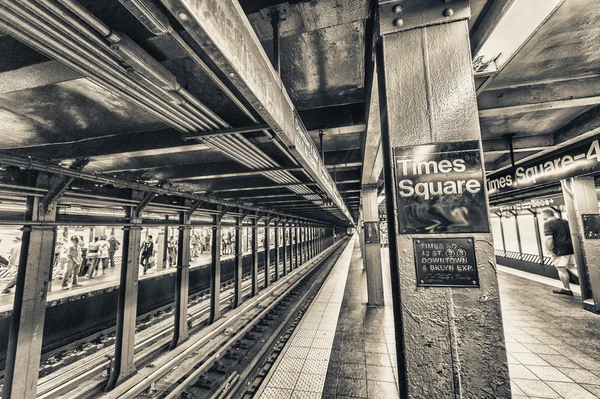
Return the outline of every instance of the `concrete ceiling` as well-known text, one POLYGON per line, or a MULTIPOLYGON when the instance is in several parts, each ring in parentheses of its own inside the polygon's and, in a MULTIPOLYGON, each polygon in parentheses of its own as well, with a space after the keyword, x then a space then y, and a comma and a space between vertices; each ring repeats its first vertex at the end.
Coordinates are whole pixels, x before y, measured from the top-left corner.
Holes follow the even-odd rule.
MULTIPOLYGON (((280 202, 287 198, 301 202, 303 198, 242 166, 234 159, 206 145, 182 140, 181 133, 126 99, 102 88, 69 68, 39 53, 8 35, 0 36, 0 118, 1 150, 55 162, 84 157, 91 159, 85 170, 132 180, 153 181, 170 180, 175 187, 209 193, 222 199, 241 199, 256 204, 294 212, 293 205, 280 202), (222 175, 221 184, 209 181, 222 175)), ((369 0, 326 0, 312 1, 242 0, 241 4, 267 55, 272 56, 271 12, 276 9, 281 13, 281 79, 318 149, 322 131, 325 162, 352 214, 357 220, 365 123, 365 55, 367 27, 370 16, 369 0)), ((475 75, 481 116, 480 120, 487 170, 502 168, 511 163, 505 135, 513 135, 517 159, 529 157, 539 151, 583 135, 598 124, 597 98, 600 94, 600 40, 600 11, 584 0, 566 0, 502 70, 489 76, 475 75)), ((153 35, 116 0, 102 2, 79 0, 92 13, 116 31, 125 33, 178 78, 183 87, 233 127, 252 125, 251 120, 170 37, 153 35)), ((250 142, 285 168, 300 182, 310 185, 311 180, 261 132, 244 134, 250 142)), ((470 26, 473 37, 493 28, 494 0, 473 0, 470 26)), ((298 214, 338 222, 334 216, 322 216, 317 209, 298 210, 298 214)), ((226 77, 216 71, 226 86, 245 105, 249 104, 226 77)), ((219 69, 199 50, 198 55, 214 70, 219 69)), ((182 31, 175 20, 170 21, 182 31)))

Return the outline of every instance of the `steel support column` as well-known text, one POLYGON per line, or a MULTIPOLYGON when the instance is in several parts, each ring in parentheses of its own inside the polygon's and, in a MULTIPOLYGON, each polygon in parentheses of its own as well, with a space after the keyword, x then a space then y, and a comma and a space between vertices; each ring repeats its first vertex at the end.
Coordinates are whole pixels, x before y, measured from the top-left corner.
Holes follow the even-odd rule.
POLYGON ((561 183, 570 230, 579 278, 583 308, 595 312, 600 312, 600 266, 596 260, 600 255, 600 247, 596 240, 586 238, 582 219, 584 214, 596 215, 600 213, 595 185, 593 176, 562 180, 561 183))
POLYGON ((251 244, 252 248, 252 254, 251 277, 251 298, 258 294, 258 233, 257 229, 258 219, 254 218, 252 221, 252 228, 251 226, 252 234, 252 240, 251 244))
MULTIPOLYGON (((39 205, 40 199, 36 197, 28 197, 22 237, 21 248, 17 273, 13 308, 11 320, 3 385, 3 399, 22 399, 35 398, 36 394, 45 318, 47 296, 49 280, 53 263, 56 234, 56 228, 51 225, 29 225, 26 221, 39 222, 54 222, 56 214, 56 202, 48 203, 46 212, 40 212, 39 205)), ((47 184, 39 184, 43 178, 38 180, 38 187, 47 187, 47 184)))
POLYGON ((313 247, 314 241, 313 232, 313 228, 311 225, 308 230, 309 243, 308 247, 309 251, 309 259, 312 259, 314 256, 314 245, 313 247))
POLYGON ((280 276, 279 268, 280 254, 280 233, 281 229, 279 227, 279 222, 275 225, 274 229, 275 243, 274 261, 275 267, 275 272, 274 281, 278 281, 280 276))
POLYGON ((243 298, 242 284, 243 266, 242 233, 242 227, 243 217, 236 217, 235 238, 235 253, 234 280, 234 291, 233 306, 234 308, 238 307, 242 304, 243 298))
POLYGON ((265 261, 264 268, 264 288, 268 287, 270 283, 270 259, 271 261, 270 252, 270 237, 269 233, 270 233, 269 229, 270 219, 265 220, 264 235, 264 250, 265 252, 264 257, 265 261))
MULTIPOLYGON (((123 246, 117 309, 117 316, 115 348, 114 358, 111 364, 110 374, 107 389, 111 389, 134 374, 136 370, 134 363, 134 354, 138 285, 140 251, 142 227, 133 227, 125 226, 123 230, 123 246)), ((140 222, 133 208, 128 207, 127 211, 130 216, 130 220, 135 223, 140 222)))
POLYGON ((538 254, 542 263, 544 262, 544 254, 541 236, 541 232, 540 232, 538 216, 536 211, 531 209, 529 210, 533 217, 536 241, 537 248, 538 250, 538 254))
MULTIPOLYGON (((365 239, 364 246, 363 261, 366 271, 367 280, 368 302, 368 306, 384 306, 383 280, 381 252, 380 240, 373 240, 374 242, 367 242, 365 239)), ((379 217, 377 199, 377 186, 370 186, 362 189, 363 215, 365 226, 368 224, 374 228, 377 237, 380 237, 379 228, 379 217)))
POLYGON ((295 248, 294 246, 295 258, 294 267, 296 268, 300 266, 301 264, 300 253, 299 232, 299 228, 297 225, 294 230, 294 236, 295 248))
POLYGON ((213 218, 212 234, 211 261, 211 271, 210 276, 211 280, 210 289, 210 307, 209 324, 213 323, 220 318, 221 313, 220 308, 221 275, 221 258, 222 238, 221 215, 214 215, 213 218))
MULTIPOLYGON (((461 234, 441 233, 403 234, 396 217, 403 212, 398 203, 401 191, 399 181, 407 177, 393 156, 396 149, 403 153, 404 147, 423 146, 441 143, 475 141, 481 141, 469 38, 468 18, 470 14, 467 0, 428 2, 411 0, 401 2, 379 2, 380 37, 377 41, 376 60, 378 81, 386 202, 389 228, 390 262, 400 397, 455 398, 478 397, 511 398, 492 235, 488 232, 461 234), (478 272, 479 288, 417 287, 415 241, 424 237, 438 239, 469 237, 473 243, 478 272)), ((484 175, 478 173, 479 188, 487 199, 484 175)), ((486 210, 482 210, 483 217, 489 217, 486 210)))
POLYGON ((288 262, 289 258, 288 253, 288 230, 285 226, 285 223, 282 228, 282 245, 283 251, 282 249, 283 257, 282 261, 283 265, 282 274, 283 276, 287 275, 288 269, 288 262))
POLYGON ((305 261, 305 236, 304 231, 305 233, 305 227, 301 226, 300 228, 299 226, 299 254, 300 264, 303 264, 305 261))
POLYGON ((189 338, 187 321, 189 292, 189 275, 190 253, 191 227, 190 222, 191 215, 186 211, 179 212, 178 247, 176 271, 176 288, 174 318, 174 333, 171 348, 174 348, 189 338))

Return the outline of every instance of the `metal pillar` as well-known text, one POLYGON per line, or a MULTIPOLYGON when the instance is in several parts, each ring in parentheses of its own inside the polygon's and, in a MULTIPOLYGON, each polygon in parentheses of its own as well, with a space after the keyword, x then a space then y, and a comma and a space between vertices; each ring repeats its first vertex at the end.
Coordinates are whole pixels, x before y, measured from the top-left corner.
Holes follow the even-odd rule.
POLYGON ((279 268, 280 254, 280 232, 279 223, 277 223, 274 228, 275 234, 275 251, 274 256, 275 260, 274 265, 275 263, 275 272, 274 281, 278 281, 280 276, 279 268))
POLYGON ((183 342, 188 338, 188 327, 187 323, 189 291, 189 274, 190 252, 191 229, 190 220, 191 215, 184 211, 179 212, 178 247, 176 271, 176 288, 174 318, 174 333, 171 348, 174 348, 183 342))
POLYGON ((369 240, 365 240, 364 244, 363 263, 366 270, 367 281, 368 301, 369 306, 384 306, 383 280, 379 225, 379 219, 377 199, 377 185, 362 188, 363 215, 365 226, 371 229, 370 233, 374 233, 372 238, 367 230, 363 233, 369 240))
POLYGON ((313 242, 314 244, 313 235, 313 228, 311 225, 308 229, 308 237, 309 237, 308 241, 309 259, 312 259, 314 256, 314 251, 313 242))
POLYGON ((289 239, 288 234, 288 230, 285 226, 285 223, 282 229, 282 238, 283 258, 282 262, 283 264, 283 268, 282 272, 283 276, 287 275, 288 269, 289 256, 288 255, 288 243, 289 239))
POLYGON ((545 262, 544 261, 544 254, 541 237, 537 212, 534 210, 529 209, 531 210, 529 210, 533 217, 534 221, 534 225, 536 240, 537 248, 541 263, 545 262))
MULTIPOLYGON (((410 0, 411 9, 402 1, 402 7, 386 2, 379 2, 380 37, 377 41, 376 58, 384 165, 386 201, 390 239, 390 263, 400 397, 459 398, 485 396, 491 398, 507 398, 511 396, 492 237, 490 232, 461 234, 442 233, 402 234, 397 218, 403 211, 398 204, 401 192, 399 182, 405 175, 394 156, 396 150, 403 154, 405 147, 409 147, 471 141, 481 142, 476 96, 473 83, 472 60, 469 39, 468 18, 470 14, 468 1, 436 2, 422 2, 410 0), (473 244, 478 270, 479 288, 417 287, 415 241, 421 238, 442 239, 468 237, 473 244)), ((484 175, 478 172, 478 189, 487 199, 484 175)), ((435 179, 423 174, 422 179, 435 179)))
POLYGON ((600 312, 600 266, 596 260, 600 255, 600 248, 595 239, 589 239, 585 237, 582 219, 584 215, 595 215, 599 214, 598 200, 593 177, 574 178, 561 181, 574 252, 577 266, 582 297, 582 304, 584 309, 595 312, 600 312))
MULTIPOLYGON (((133 227, 125 226, 123 230, 123 248, 118 296, 115 353, 111 368, 107 389, 111 389, 135 373, 134 354, 137 303, 140 250, 142 227, 133 227)), ((141 221, 130 206, 127 210, 130 216, 130 220, 135 223, 141 221)))
MULTIPOLYGON (((165 269, 169 266, 168 263, 168 253, 169 231, 169 226, 167 225, 165 226, 164 227, 164 234, 163 239, 161 244, 159 240, 159 246, 158 250, 160 254, 160 258, 162 259, 162 263, 160 264, 160 268, 164 270, 165 269)), ((167 221, 169 218, 168 214, 165 218, 167 221)))
POLYGON ((497 214, 499 218, 501 235, 502 245, 504 253, 505 256, 506 254, 506 248, 504 231, 503 222, 503 218, 502 213, 499 213, 497 214))
POLYGON ((300 266, 301 264, 300 255, 299 234, 299 228, 297 225, 294 230, 294 236, 295 248, 294 246, 295 258, 294 267, 296 268, 300 266))
POLYGON ((26 220, 23 228, 21 248, 15 291, 13 310, 11 320, 3 385, 3 399, 22 399, 35 398, 37 386, 46 308, 46 302, 49 280, 53 263, 56 234, 56 227, 49 225, 38 226, 30 225, 26 221, 33 221, 54 222, 56 214, 56 203, 50 203, 44 213, 39 212, 40 197, 27 197, 26 220))
POLYGON ((220 318, 221 313, 220 310, 220 299, 221 277, 221 257, 222 237, 221 216, 217 215, 213 215, 212 238, 213 244, 211 248, 211 272, 210 276, 211 280, 210 305, 209 325, 213 323, 220 318))
POLYGON ((271 22, 273 33, 273 43, 272 41, 273 46, 272 63, 275 70, 279 75, 280 71, 280 20, 280 15, 278 10, 273 10, 271 14, 271 22))
POLYGON ((235 253, 234 280, 234 288, 233 309, 241 305, 243 300, 242 283, 243 268, 242 233, 242 227, 243 217, 236 217, 235 240, 235 253))
POLYGON ((265 220, 264 235, 264 249, 265 253, 264 257, 265 261, 264 268, 264 288, 268 287, 270 283, 270 238, 269 229, 270 219, 265 220))
POLYGON ((251 298, 258 294, 258 233, 257 228, 258 219, 254 218, 252 221, 252 228, 251 226, 252 234, 252 240, 251 244, 252 248, 252 254, 251 277, 251 298))
POLYGON ((518 246, 519 255, 519 259, 522 259, 522 246, 519 226, 517 213, 511 211, 510 213, 514 216, 515 226, 516 238, 518 246))
POLYGON ((299 227, 299 254, 300 264, 304 264, 306 260, 305 255, 305 228, 303 227, 299 227))

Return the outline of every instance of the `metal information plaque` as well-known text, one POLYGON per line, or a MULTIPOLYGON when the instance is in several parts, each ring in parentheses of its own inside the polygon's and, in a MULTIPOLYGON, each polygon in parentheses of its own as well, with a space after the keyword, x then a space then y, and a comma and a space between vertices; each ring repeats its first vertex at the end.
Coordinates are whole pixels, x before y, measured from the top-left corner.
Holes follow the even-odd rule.
POLYGON ((582 217, 584 233, 584 237, 587 239, 600 239, 600 214, 583 214, 582 217))
POLYGON ((473 238, 420 238, 413 240, 414 244, 417 286, 426 287, 479 287, 479 283, 473 238))

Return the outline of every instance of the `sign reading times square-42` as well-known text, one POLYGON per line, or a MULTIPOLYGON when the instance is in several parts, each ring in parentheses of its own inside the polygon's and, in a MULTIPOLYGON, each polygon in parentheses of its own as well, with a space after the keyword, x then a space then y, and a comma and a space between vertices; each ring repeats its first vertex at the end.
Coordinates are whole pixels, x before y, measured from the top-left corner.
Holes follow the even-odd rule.
POLYGON ((489 232, 487 201, 485 197, 483 169, 481 165, 481 153, 478 141, 438 143, 437 144, 394 148, 398 211, 398 234, 445 233, 466 233, 489 232))
POLYGON ((509 169, 494 173, 488 176, 487 181, 489 195, 499 195, 519 189, 528 188, 538 185, 554 184, 562 179, 600 172, 600 145, 598 135, 565 150, 553 151, 538 158, 509 169))

